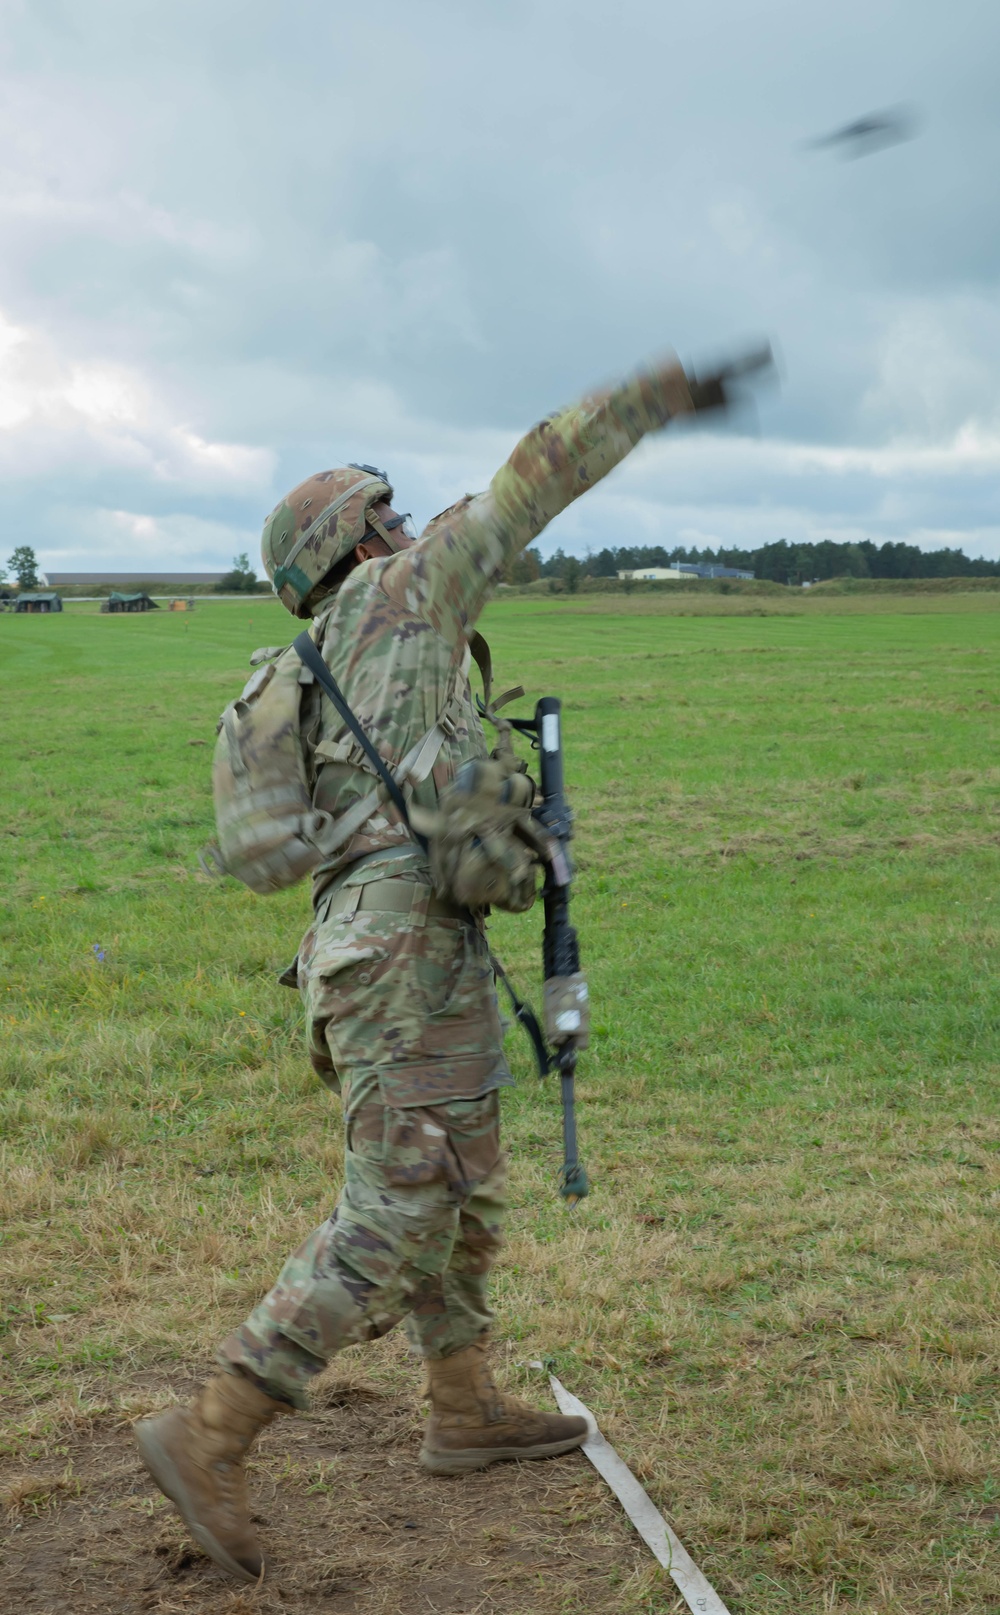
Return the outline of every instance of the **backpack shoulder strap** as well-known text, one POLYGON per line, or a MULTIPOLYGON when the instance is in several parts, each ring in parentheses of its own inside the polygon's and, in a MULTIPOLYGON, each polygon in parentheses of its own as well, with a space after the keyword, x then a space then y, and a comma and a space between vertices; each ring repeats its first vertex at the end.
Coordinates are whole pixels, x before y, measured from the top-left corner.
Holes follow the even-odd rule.
POLYGON ((411 825, 407 806, 397 781, 364 731, 332 675, 308 630, 304 630, 293 642, 293 647, 304 664, 312 673, 365 753, 386 789, 403 822, 424 853, 428 850, 427 841, 411 825))
POLYGON ((508 703, 523 696, 525 691, 523 686, 517 686, 492 700, 492 659, 490 647, 484 636, 476 630, 468 638, 469 650, 479 669, 483 685, 483 699, 479 704, 481 715, 486 716, 493 722, 492 715, 508 703))
POLYGON ((485 704, 487 708, 491 705, 492 683, 492 659, 490 647, 484 636, 479 631, 475 631, 467 637, 469 649, 479 669, 482 680, 485 704))

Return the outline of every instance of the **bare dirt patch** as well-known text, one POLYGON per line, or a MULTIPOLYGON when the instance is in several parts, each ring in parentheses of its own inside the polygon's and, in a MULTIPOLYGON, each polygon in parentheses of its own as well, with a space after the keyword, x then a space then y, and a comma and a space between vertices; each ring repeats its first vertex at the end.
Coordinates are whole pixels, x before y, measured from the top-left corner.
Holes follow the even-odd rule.
POLYGON ((110 1415, 0 1465, 0 1496, 5 1508, 0 1576, 0 1609, 37 1612, 72 1611, 77 1615, 196 1612, 200 1615, 299 1615, 373 1615, 406 1610, 451 1615, 528 1615, 528 1611, 604 1611, 622 1607, 627 1584, 648 1583, 648 1561, 620 1513, 581 1454, 538 1464, 504 1464, 460 1480, 429 1477, 417 1464, 420 1415, 411 1401, 331 1387, 325 1406, 306 1417, 279 1421, 263 1438, 250 1471, 253 1512, 270 1562, 261 1588, 236 1589, 192 1543, 170 1505, 156 1492, 138 1459, 127 1419, 110 1415))

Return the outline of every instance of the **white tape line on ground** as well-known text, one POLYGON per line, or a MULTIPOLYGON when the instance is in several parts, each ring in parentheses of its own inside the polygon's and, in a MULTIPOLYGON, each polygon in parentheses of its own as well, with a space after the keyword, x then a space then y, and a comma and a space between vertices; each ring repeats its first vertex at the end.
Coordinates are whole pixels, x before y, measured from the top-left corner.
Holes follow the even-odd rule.
POLYGON ((649 1496, 613 1448, 600 1433, 589 1409, 567 1390, 555 1376, 550 1375, 550 1384, 560 1410, 563 1414, 586 1417, 591 1427, 591 1432, 581 1449, 615 1493, 638 1532, 660 1563, 668 1572, 694 1615, 730 1615, 723 1601, 693 1561, 649 1496))

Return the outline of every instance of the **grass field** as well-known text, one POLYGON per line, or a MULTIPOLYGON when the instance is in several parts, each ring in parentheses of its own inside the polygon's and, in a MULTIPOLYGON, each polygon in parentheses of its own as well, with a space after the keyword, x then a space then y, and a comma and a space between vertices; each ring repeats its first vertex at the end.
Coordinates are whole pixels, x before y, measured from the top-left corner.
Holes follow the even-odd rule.
MULTIPOLYGON (((498 1337, 508 1383, 528 1386, 527 1359, 549 1355, 644 1482, 736 1615, 856 1610, 887 1615, 1000 1610, 1000 1485, 994 1444, 998 1366, 997 1165, 1000 596, 987 594, 783 599, 508 598, 486 614, 499 682, 564 696, 568 776, 579 818, 577 920, 595 1002, 596 1035, 580 1066, 581 1141, 594 1192, 573 1216, 557 1200, 559 1104, 511 1039, 520 1087, 504 1101, 514 1164, 510 1239, 497 1275, 498 1337)), ((308 1611, 664 1611, 680 1607, 668 1580, 650 1566, 581 1457, 453 1485, 416 1478, 415 1368, 396 1338, 336 1365, 314 1418, 276 1427, 256 1465, 281 1583, 252 1596, 226 1591, 142 1480, 124 1434, 128 1418, 204 1372, 215 1342, 266 1288, 290 1247, 330 1209, 340 1178, 339 1105, 316 1086, 301 1050, 297 999, 274 983, 308 917, 305 890, 265 901, 199 874, 195 852, 211 833, 209 766, 216 715, 242 682, 250 649, 290 637, 278 605, 200 602, 193 615, 106 618, 81 605, 56 618, 0 617, 2 942, 0 1099, 4 1400, 1 1464, 10 1529, 1 1570, 22 1608, 308 1611), (313 1529, 283 1561, 278 1515, 289 1531, 313 1529), (441 1580, 460 1543, 461 1583, 441 1580), (404 1557, 393 1518, 415 1524, 404 1557), (382 1490, 408 1499, 394 1518, 382 1490)), ((538 915, 497 921, 493 941, 520 979, 537 989, 538 915)))

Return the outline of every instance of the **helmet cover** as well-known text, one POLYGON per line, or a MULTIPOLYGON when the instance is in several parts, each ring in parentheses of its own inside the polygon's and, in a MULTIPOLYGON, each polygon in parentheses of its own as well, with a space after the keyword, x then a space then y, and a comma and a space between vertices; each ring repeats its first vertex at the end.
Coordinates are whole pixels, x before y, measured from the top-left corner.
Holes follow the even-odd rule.
POLYGON ((276 594, 294 617, 311 617, 310 596, 328 572, 365 537, 370 507, 382 501, 391 502, 393 491, 384 474, 373 467, 354 465, 320 472, 300 484, 277 505, 264 524, 261 549, 262 561, 276 594))

